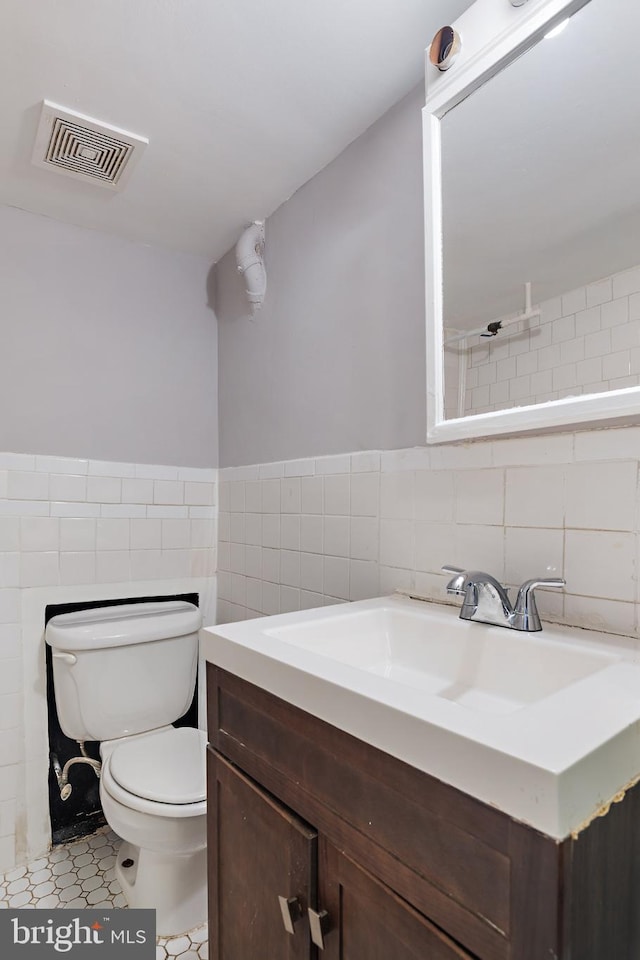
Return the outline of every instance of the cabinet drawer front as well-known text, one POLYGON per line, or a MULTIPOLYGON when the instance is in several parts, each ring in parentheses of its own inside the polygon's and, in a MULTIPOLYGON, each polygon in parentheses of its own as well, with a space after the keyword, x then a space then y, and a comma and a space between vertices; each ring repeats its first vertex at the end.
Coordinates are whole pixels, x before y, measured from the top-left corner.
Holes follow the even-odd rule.
POLYGON ((247 960, 252 957, 268 957, 272 960, 310 960, 311 954, 307 908, 317 900, 317 832, 209 749, 208 754, 208 821, 210 944, 212 960, 247 960), (300 909, 291 934, 285 930, 279 897, 294 900, 300 909))
MULTIPOLYGON (((411 887, 410 872, 414 874, 416 899, 408 899, 458 936, 460 928, 472 929, 470 946, 479 940, 488 957, 508 956, 511 872, 508 854, 508 824, 503 815, 310 715, 223 671, 212 669, 210 684, 210 737, 218 749, 269 788, 327 832, 327 825, 319 822, 323 808, 332 812, 337 830, 342 822, 352 828, 353 836, 367 839, 406 867, 406 883, 411 887), (476 926, 467 923, 470 914, 476 926)), ((334 838, 342 844, 346 841, 344 832, 334 838)))

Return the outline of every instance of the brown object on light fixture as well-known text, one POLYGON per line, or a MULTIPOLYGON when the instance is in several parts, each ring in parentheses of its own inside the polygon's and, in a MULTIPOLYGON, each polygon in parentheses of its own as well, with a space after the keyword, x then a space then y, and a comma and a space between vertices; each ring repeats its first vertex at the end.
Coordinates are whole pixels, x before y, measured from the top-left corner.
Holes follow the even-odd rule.
POLYGON ((461 41, 457 32, 450 26, 444 26, 435 35, 429 49, 429 61, 441 71, 446 71, 451 66, 458 54, 461 48, 461 41))

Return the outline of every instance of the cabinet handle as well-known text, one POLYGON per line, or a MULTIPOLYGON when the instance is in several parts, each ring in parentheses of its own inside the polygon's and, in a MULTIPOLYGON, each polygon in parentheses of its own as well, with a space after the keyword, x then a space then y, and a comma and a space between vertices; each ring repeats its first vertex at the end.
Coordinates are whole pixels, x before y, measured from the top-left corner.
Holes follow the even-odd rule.
POLYGON ((318 912, 309 907, 308 913, 309 919, 311 940, 320 950, 324 950, 325 944, 324 937, 329 931, 331 925, 329 915, 325 909, 318 912))
POLYGON ((293 935, 295 933, 294 926, 298 921, 302 919, 303 913, 302 905, 297 897, 287 898, 283 896, 278 896, 278 900, 280 907, 283 922, 286 932, 293 935))

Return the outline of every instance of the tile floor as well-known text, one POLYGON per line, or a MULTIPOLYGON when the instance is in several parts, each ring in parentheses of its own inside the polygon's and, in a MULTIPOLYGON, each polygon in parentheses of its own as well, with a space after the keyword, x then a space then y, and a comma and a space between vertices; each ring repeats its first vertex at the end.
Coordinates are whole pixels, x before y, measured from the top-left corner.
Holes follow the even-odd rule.
MULTIPOLYGON (((116 848, 119 838, 106 826, 91 837, 62 846, 55 847, 49 854, 27 865, 13 869, 0 878, 0 908, 19 908, 23 909, 65 907, 81 909, 88 907, 118 908, 125 906, 125 900, 115 876, 116 848)), ((157 938, 156 960, 208 960, 207 924, 174 938, 157 938)))

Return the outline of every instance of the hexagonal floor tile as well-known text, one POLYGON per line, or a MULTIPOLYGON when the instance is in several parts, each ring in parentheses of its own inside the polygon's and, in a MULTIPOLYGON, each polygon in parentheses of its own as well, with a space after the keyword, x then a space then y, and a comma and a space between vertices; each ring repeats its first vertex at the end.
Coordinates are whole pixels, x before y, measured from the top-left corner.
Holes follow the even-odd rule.
MULTIPOLYGON (((81 910, 93 905, 102 908, 126 908, 126 901, 115 875, 116 853, 120 840, 109 827, 104 827, 91 837, 54 848, 47 857, 36 858, 27 865, 17 867, 0 876, 0 910, 15 906, 24 909, 63 907, 81 910)), ((156 960, 208 960, 208 929, 206 924, 177 937, 157 939, 156 960)))

